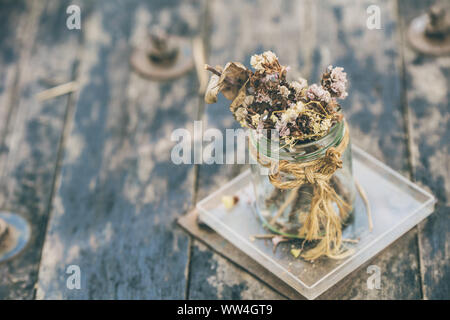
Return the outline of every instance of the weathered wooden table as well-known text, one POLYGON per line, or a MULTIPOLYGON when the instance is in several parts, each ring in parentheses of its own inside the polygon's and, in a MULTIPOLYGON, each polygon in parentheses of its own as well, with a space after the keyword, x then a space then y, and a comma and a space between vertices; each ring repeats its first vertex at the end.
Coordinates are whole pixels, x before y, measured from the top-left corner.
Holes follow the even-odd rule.
POLYGON ((239 0, 189 1, 30 1, 0 1, 0 60, 1 208, 19 212, 32 223, 32 240, 26 250, 13 259, 0 265, 0 299, 64 298, 101 299, 217 298, 222 299, 287 298, 188 235, 175 224, 175 219, 192 208, 198 200, 244 169, 240 165, 174 165, 170 159, 172 130, 179 128, 193 129, 193 120, 204 120, 208 127, 225 128, 236 127, 225 101, 205 107, 198 93, 198 82, 194 70, 176 81, 156 82, 143 79, 130 68, 129 57, 133 47, 146 39, 148 29, 156 25, 173 34, 202 37, 208 48, 208 62, 213 65, 233 60, 247 62, 253 53, 271 49, 293 70, 314 81, 328 64, 344 66, 351 81, 350 95, 343 105, 351 126, 353 141, 404 175, 428 189, 438 198, 437 209, 430 217, 324 295, 327 299, 450 299, 450 234, 449 117, 450 57, 428 57, 413 51, 406 42, 405 34, 409 20, 425 11, 431 1, 394 1, 243 1, 239 0), (39 103, 34 96, 43 90, 72 80, 80 82, 79 91, 39 103), (66 268, 70 265, 80 265, 82 284, 80 291, 66 288, 66 268), (81 7, 82 30, 68 30, 66 9, 72 3, 81 7), (381 268, 381 290, 368 290, 366 269, 371 263, 381 268), (381 13, 381 29, 369 30, 366 26, 367 6, 378 5, 381 13))

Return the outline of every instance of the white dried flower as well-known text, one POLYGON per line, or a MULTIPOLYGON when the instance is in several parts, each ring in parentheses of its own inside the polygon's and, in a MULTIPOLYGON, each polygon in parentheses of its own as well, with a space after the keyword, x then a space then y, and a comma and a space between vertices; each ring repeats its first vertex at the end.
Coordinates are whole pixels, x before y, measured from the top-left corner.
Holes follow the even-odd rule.
POLYGON ((277 57, 274 53, 270 51, 267 51, 260 55, 253 55, 250 60, 250 63, 253 68, 257 71, 265 71, 263 64, 267 64, 270 65, 278 61, 277 57))
POLYGON ((252 116, 251 117, 252 124, 254 127, 258 127, 258 126, 260 122, 260 114, 256 114, 252 116))
POLYGON ((302 88, 301 87, 300 83, 296 81, 292 81, 290 84, 291 88, 292 87, 296 93, 297 94, 301 93, 302 88))
POLYGON ((279 91, 284 98, 288 98, 288 97, 290 93, 289 89, 285 86, 279 86, 279 91))
POLYGON ((274 123, 277 123, 279 119, 275 114, 273 114, 270 116, 270 120, 274 123))
POLYGON ((320 124, 316 122, 312 123, 313 132, 316 134, 319 134, 321 130, 320 124))
POLYGON ((253 55, 250 60, 250 63, 253 68, 257 71, 264 71, 264 68, 262 64, 264 63, 264 57, 263 59, 262 55, 253 55))
POLYGON ((300 113, 304 111, 305 110, 305 106, 304 106, 303 102, 299 101, 292 107, 299 113, 300 113))
POLYGON ((291 86, 295 91, 297 95, 301 94, 304 89, 307 88, 308 84, 307 80, 303 78, 299 77, 297 81, 292 81, 290 84, 291 86))
POLYGON ((240 107, 234 112, 237 121, 240 122, 244 121, 248 113, 246 108, 244 107, 240 107))
POLYGON ((289 108, 284 112, 283 113, 281 117, 281 121, 286 122, 291 122, 295 120, 297 118, 298 114, 293 108, 289 108))
POLYGON ((295 121, 300 113, 304 111, 304 104, 300 101, 296 102, 298 103, 292 105, 288 108, 283 113, 281 117, 281 121, 284 122, 288 123, 291 122, 291 123, 295 122, 295 121))
POLYGON ((269 64, 273 64, 274 62, 278 61, 278 59, 276 55, 271 51, 267 51, 263 53, 263 56, 269 64))
POLYGON ((322 121, 320 125, 320 129, 323 131, 328 131, 331 126, 331 120, 329 119, 326 119, 322 120, 322 121))
POLYGON ((307 87, 308 85, 308 81, 305 79, 301 77, 300 76, 297 80, 297 81, 300 85, 302 88, 302 89, 307 87))

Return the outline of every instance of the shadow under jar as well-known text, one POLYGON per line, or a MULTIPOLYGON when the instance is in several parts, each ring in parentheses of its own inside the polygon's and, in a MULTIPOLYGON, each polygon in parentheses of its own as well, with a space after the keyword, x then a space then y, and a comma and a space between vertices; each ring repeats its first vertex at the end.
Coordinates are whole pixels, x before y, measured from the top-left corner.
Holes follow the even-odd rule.
MULTIPOLYGON (((273 232, 289 237, 298 238, 304 238, 298 233, 310 211, 314 188, 312 184, 306 183, 297 188, 284 190, 276 188, 269 180, 268 169, 259 163, 255 158, 255 154, 251 151, 252 161, 251 167, 252 178, 256 199, 256 211, 264 226, 273 232)), ((254 129, 250 131, 250 147, 260 153, 259 157, 274 161, 285 160, 298 163, 311 161, 323 158, 329 148, 338 146, 343 139, 347 129, 345 122, 341 121, 333 126, 327 135, 316 141, 305 143, 298 143, 291 151, 287 148, 280 148, 278 141, 273 142, 265 137, 258 137, 254 129)), ((354 203, 356 196, 356 189, 352 172, 351 142, 341 156, 343 167, 336 170, 329 181, 330 186, 336 191, 337 195, 351 207, 345 221, 341 221, 343 227, 351 222, 354 214, 354 203)), ((282 173, 282 180, 295 180, 294 176, 282 173)), ((332 203, 335 213, 339 214, 337 203, 332 203)))

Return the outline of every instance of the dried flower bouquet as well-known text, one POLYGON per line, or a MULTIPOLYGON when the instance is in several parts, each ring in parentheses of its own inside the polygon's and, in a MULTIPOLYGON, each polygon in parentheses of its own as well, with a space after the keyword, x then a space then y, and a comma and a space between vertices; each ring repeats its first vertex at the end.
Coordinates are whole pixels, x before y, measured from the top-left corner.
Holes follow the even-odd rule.
POLYGON ((298 143, 316 140, 326 135, 332 126, 343 119, 337 99, 344 99, 347 95, 346 89, 347 83, 346 74, 342 68, 329 66, 322 76, 321 84, 308 85, 307 81, 302 78, 290 82, 285 78, 290 67, 282 66, 273 52, 267 51, 260 55, 253 55, 250 62, 255 71, 250 70, 240 63, 236 62, 227 63, 224 68, 218 66, 214 67, 206 66, 213 74, 209 83, 205 99, 206 103, 215 103, 219 92, 232 101, 230 109, 236 119, 242 126, 257 130, 261 133, 263 129, 276 129, 281 139, 291 147, 298 143))
POLYGON ((277 150, 287 150, 289 155, 308 154, 315 156, 303 161, 296 157, 275 161, 269 154, 252 153, 260 165, 271 169, 268 178, 255 177, 254 182, 256 192, 258 212, 266 227, 275 232, 289 238, 300 238, 313 243, 313 247, 299 255, 308 260, 314 260, 322 256, 342 258, 352 253, 343 249, 342 226, 351 214, 355 191, 351 170, 350 152, 346 149, 349 142, 348 128, 337 100, 347 98, 347 78, 343 68, 329 66, 323 75, 320 84, 309 85, 305 79, 287 80, 288 67, 281 65, 273 52, 268 51, 261 54, 252 56, 250 63, 254 70, 248 69, 239 62, 229 62, 223 67, 204 66, 212 73, 205 97, 206 103, 216 103, 219 92, 232 101, 229 108, 237 121, 244 127, 254 130, 256 138, 261 139, 264 135, 269 141, 272 136, 267 133, 274 129, 278 134, 280 145, 277 150), (328 141, 325 148, 323 141, 328 141))

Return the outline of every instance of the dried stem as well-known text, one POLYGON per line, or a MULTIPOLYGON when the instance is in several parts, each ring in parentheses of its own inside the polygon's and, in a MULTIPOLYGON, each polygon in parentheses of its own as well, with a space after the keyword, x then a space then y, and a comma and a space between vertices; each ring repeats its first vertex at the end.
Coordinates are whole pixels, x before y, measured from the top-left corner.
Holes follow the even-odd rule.
MULTIPOLYGON (((218 76, 219 77, 221 77, 222 74, 223 73, 213 67, 207 64, 206 63, 204 67, 205 69, 205 70, 209 71, 214 74, 218 76)), ((231 79, 228 77, 226 77, 222 80, 225 82, 231 85, 235 85, 235 82, 231 79)))
POLYGON ((270 221, 270 224, 274 224, 276 221, 282 214, 289 204, 295 201, 298 196, 298 192, 299 187, 295 187, 297 188, 292 189, 289 194, 284 203, 281 205, 276 214, 270 221))
POLYGON ((215 74, 220 77, 222 74, 222 73, 213 67, 207 64, 206 63, 204 67, 205 69, 205 70, 209 71, 215 74))
POLYGON ((355 178, 355 184, 362 199, 366 207, 367 217, 368 217, 369 231, 372 232, 373 228, 373 224, 371 212, 370 204, 367 196, 364 190, 357 180, 355 178))

